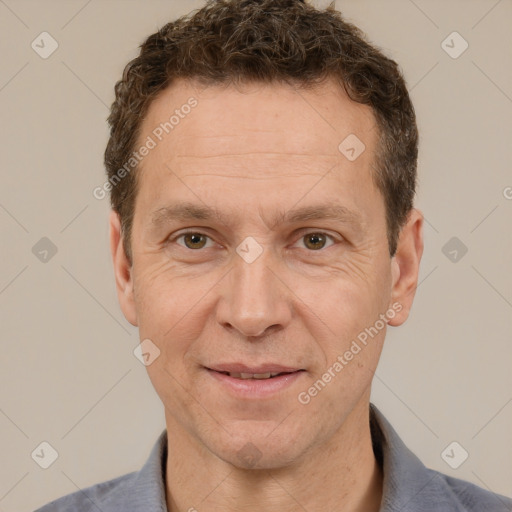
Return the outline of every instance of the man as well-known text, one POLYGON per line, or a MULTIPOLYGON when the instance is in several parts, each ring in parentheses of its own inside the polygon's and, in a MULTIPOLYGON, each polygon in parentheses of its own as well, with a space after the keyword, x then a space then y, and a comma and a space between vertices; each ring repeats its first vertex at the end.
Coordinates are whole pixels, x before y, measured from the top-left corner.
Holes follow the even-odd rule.
POLYGON ((321 12, 298 0, 213 0, 197 13, 169 24, 145 40, 139 56, 126 66, 109 119, 111 133, 105 156, 112 206, 110 239, 120 306, 128 321, 139 328, 142 352, 151 380, 165 407, 166 428, 142 470, 56 500, 39 511, 282 511, 511 511, 511 500, 425 468, 403 444, 381 413, 370 402, 370 388, 388 327, 405 323, 413 301, 423 248, 422 215, 414 206, 418 138, 413 107, 397 65, 366 42, 359 31, 331 8, 321 12))

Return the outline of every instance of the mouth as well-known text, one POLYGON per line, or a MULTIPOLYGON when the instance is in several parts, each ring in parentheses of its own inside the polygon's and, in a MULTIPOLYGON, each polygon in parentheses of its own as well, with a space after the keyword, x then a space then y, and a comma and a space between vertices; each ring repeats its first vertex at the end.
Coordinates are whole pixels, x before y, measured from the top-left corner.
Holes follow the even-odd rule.
POLYGON ((239 398, 249 399, 250 398, 265 398, 282 391, 299 379, 306 370, 301 368, 285 367, 286 366, 272 364, 255 367, 251 367, 240 364, 235 364, 231 365, 217 365, 212 368, 205 367, 209 374, 226 390, 239 398))
POLYGON ((306 370, 296 367, 290 367, 273 363, 262 364, 257 366, 250 366, 240 363, 222 363, 209 367, 205 367, 209 370, 230 376, 230 377, 240 379, 265 379, 274 378, 281 375, 293 373, 306 370))
MULTIPOLYGON (((233 378, 245 380, 250 379, 254 379, 259 380, 268 379, 283 375, 289 374, 295 372, 276 372, 254 373, 230 372, 218 372, 227 375, 233 378)), ((299 371, 304 371, 302 370, 296 370, 299 371)))

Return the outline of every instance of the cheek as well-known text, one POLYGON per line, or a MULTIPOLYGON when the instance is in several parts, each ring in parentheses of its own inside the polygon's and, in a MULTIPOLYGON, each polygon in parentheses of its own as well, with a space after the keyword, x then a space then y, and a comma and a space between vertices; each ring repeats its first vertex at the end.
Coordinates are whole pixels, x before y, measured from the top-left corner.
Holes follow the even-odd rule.
POLYGON ((300 405, 305 407, 309 414, 318 418, 335 417, 331 426, 340 424, 341 419, 340 412, 352 410, 371 384, 381 353, 387 325, 380 315, 386 314, 387 309, 382 307, 384 301, 376 299, 375 294, 363 286, 352 286, 353 283, 340 282, 333 283, 329 291, 321 298, 317 298, 316 307, 316 315, 310 315, 311 322, 307 327, 317 342, 318 347, 317 354, 321 351, 323 356, 316 359, 308 379, 297 398, 300 405))
POLYGON ((139 323, 140 339, 149 338, 157 345, 161 352, 162 358, 174 367, 177 367, 188 347, 199 335, 205 320, 204 302, 202 299, 210 287, 208 278, 183 278, 170 264, 166 263, 148 265, 138 273, 136 267, 134 274, 134 293, 139 323))
MULTIPOLYGON (((136 266, 134 264, 134 296, 138 312, 142 319, 146 319, 146 324, 151 320, 153 325, 145 325, 146 328, 165 328, 170 329, 179 319, 184 317, 204 293, 205 280, 190 278, 183 278, 176 266, 164 259, 162 262, 146 261, 142 257, 136 266)), ((146 258, 147 261, 155 258, 146 258)))
POLYGON ((190 388, 191 365, 187 363, 187 355, 194 343, 200 336, 207 318, 206 303, 203 298, 211 286, 206 278, 198 279, 181 276, 173 266, 167 262, 134 267, 134 287, 136 307, 138 312, 140 340, 150 339, 159 350, 159 355, 146 369, 154 388, 167 408, 176 411, 181 411, 181 417, 188 417, 195 403, 192 394, 183 391, 190 388))
MULTIPOLYGON (((380 314, 384 312, 375 301, 374 297, 362 288, 356 289, 341 286, 336 290, 332 291, 329 297, 324 297, 322 303, 317 303, 318 319, 315 326, 309 327, 312 333, 323 332, 325 343, 323 347, 325 355, 325 364, 329 367, 341 356, 350 351, 353 345, 354 356, 347 354, 351 367, 357 366, 351 363, 355 361, 362 365, 373 364, 375 357, 374 351, 369 349, 370 345, 363 345, 370 339, 376 339, 381 332, 385 332, 385 326, 379 318, 380 314), (373 327, 378 320, 377 331, 371 329, 372 337, 367 337, 368 329, 373 327), (365 350, 358 350, 354 342, 358 342, 365 350)), ((320 373, 326 368, 319 368, 320 373)), ((372 342, 372 346, 376 344, 372 342)))
POLYGON ((298 296, 303 298, 312 310, 318 313, 319 319, 323 320, 331 330, 333 334, 343 334, 358 326, 362 327, 364 323, 374 319, 387 304, 388 279, 384 268, 377 269, 375 262, 365 261, 361 258, 348 258, 336 267, 331 267, 327 276, 315 279, 304 278, 295 281, 294 287, 298 296))
POLYGON ((346 354, 348 361, 342 372, 335 372, 345 387, 362 380, 370 379, 377 364, 386 330, 388 317, 383 320, 381 316, 387 314, 390 295, 390 269, 383 258, 378 262, 359 257, 348 260, 331 272, 329 278, 320 280, 302 279, 296 283, 297 294, 302 300, 302 313, 299 313, 323 355, 317 360, 313 370, 316 378, 320 376, 338 360, 346 354))

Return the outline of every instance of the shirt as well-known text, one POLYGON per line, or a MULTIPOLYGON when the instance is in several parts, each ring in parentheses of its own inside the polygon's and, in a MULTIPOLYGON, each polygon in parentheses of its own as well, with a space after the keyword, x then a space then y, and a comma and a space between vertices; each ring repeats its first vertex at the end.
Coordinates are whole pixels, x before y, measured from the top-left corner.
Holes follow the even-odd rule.
MULTIPOLYGON (((383 471, 383 493, 380 512, 512 512, 512 499, 491 492, 463 480, 451 477, 425 467, 419 459, 409 450, 383 415, 374 405, 370 403, 370 425, 374 453, 383 471)), ((40 508, 36 512, 167 512, 165 485, 165 479, 167 452, 167 431, 164 430, 155 444, 147 461, 141 470, 95 485, 60 498, 40 508)))

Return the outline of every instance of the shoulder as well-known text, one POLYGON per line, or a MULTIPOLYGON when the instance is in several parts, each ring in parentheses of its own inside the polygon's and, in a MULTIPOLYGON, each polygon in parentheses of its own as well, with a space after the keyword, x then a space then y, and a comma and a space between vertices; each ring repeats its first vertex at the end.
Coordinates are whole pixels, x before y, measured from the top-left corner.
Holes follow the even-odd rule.
POLYGON ((383 496, 381 508, 381 512, 411 511, 418 512, 512 512, 512 499, 489 491, 467 481, 455 478, 435 470, 427 468, 412 451, 408 449, 391 425, 377 408, 371 403, 371 411, 370 422, 374 452, 383 470, 383 496))
POLYGON ((131 487, 138 472, 133 472, 89 487, 72 493, 59 498, 51 502, 36 510, 35 512, 69 512, 73 511, 88 512, 96 512, 100 510, 107 512, 120 510, 118 506, 124 503, 125 491, 131 487))
POLYGON ((165 487, 165 463, 167 455, 167 437, 165 429, 159 437, 143 467, 138 471, 126 474, 115 478, 77 491, 57 499, 38 509, 35 512, 122 512, 148 512, 153 511, 164 512, 166 508, 165 487))
POLYGON ((445 489, 445 495, 447 500, 453 501, 460 505, 460 509, 466 512, 512 512, 512 499, 508 497, 492 492, 467 481, 452 477, 430 469, 428 471, 432 476, 437 478, 440 483, 445 489))

